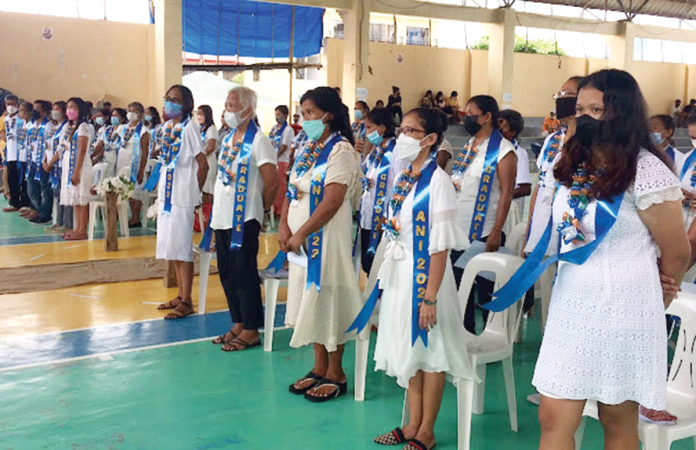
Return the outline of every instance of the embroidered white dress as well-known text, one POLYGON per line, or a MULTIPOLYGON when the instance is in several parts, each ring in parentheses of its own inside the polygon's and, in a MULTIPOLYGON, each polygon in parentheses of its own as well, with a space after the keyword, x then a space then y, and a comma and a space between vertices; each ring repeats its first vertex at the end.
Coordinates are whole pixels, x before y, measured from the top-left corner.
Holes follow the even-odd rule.
MULTIPOLYGON (((90 191, 93 181, 93 175, 91 159, 87 150, 84 158, 82 168, 76 166, 74 170, 76 171, 80 170, 80 182, 77 186, 73 186, 69 176, 71 144, 70 140, 71 136, 66 132, 61 139, 62 145, 65 150, 63 151, 61 164, 62 170, 60 196, 60 205, 81 206, 88 205, 93 196, 90 191)), ((87 149, 89 149, 94 134, 94 130, 92 126, 83 122, 76 131, 78 138, 84 136, 88 137, 87 149)), ((78 151, 76 147, 75 151, 78 151)))
MULTIPOLYGON (((648 408, 662 409, 666 406, 667 342, 664 305, 657 263, 658 248, 637 212, 666 201, 679 201, 682 197, 677 177, 656 157, 642 149, 638 158, 635 183, 625 191, 616 222, 584 265, 559 262, 556 282, 553 289, 545 332, 532 383, 540 392, 565 399, 593 399, 608 404, 618 404, 630 399, 648 408)), ((571 209, 568 205, 569 189, 560 187, 553 205, 553 223, 557 226, 563 213, 571 209)), ((592 201, 581 224, 589 241, 594 240, 596 201, 592 201)), ((575 244, 562 244, 561 252, 575 249, 575 244)))
MULTIPOLYGON (((428 348, 420 339, 412 346, 413 257, 413 227, 412 216, 415 185, 404 202, 398 217, 398 223, 401 228, 397 239, 386 243, 385 258, 379 270, 379 283, 383 291, 380 304, 379 327, 374 358, 377 370, 383 370, 390 376, 395 377, 401 387, 407 388, 409 380, 420 370, 433 373, 444 372, 455 378, 475 379, 466 344, 469 335, 463 327, 463 315, 457 297, 457 290, 449 256, 442 283, 437 296, 437 324, 428 334, 428 348)), ((432 254, 454 249, 463 249, 468 243, 468 237, 456 222, 456 194, 450 178, 439 166, 433 174, 430 184, 429 217, 430 234, 428 252, 432 254)))
MULTIPOLYGON (((357 206, 361 188, 359 155, 347 141, 336 143, 328 158, 325 184, 338 183, 346 185, 348 189, 343 203, 337 212, 322 230, 321 289, 318 293, 314 286, 306 289, 306 269, 294 264, 289 265, 288 297, 285 323, 294 329, 290 345, 296 347, 317 343, 325 346, 328 351, 335 351, 338 346, 356 337, 355 332, 345 333, 361 309, 362 305, 358 282, 352 260, 353 237, 352 215, 357 206)), ((297 179, 294 170, 289 181, 298 186, 299 200, 290 204, 288 212, 288 225, 294 234, 310 218, 310 188, 312 172, 310 168, 302 178, 297 179)))

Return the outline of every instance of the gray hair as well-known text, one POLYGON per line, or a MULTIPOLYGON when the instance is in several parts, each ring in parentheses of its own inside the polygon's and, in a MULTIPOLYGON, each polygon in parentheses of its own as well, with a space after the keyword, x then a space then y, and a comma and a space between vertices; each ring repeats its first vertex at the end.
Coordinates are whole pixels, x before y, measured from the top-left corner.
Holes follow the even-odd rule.
POLYGON ((231 89, 228 94, 236 93, 244 109, 251 108, 252 110, 252 115, 256 115, 257 103, 258 98, 255 91, 245 86, 239 86, 231 89))

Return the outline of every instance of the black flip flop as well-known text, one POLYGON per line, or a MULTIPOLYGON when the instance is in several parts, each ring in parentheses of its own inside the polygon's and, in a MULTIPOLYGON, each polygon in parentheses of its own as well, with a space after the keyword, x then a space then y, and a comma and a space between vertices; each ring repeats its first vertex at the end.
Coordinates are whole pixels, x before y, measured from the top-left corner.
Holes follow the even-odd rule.
POLYGON ((295 388, 295 384, 297 384, 297 381, 289 386, 289 392, 290 392, 296 395, 302 395, 315 386, 319 382, 321 381, 322 377, 310 371, 310 372, 298 381, 300 382, 309 379, 315 380, 317 381, 304 388, 300 389, 295 388))
POLYGON ((404 436, 402 429, 398 427, 388 433, 378 436, 374 440, 375 443, 382 445, 398 445, 403 443, 407 441, 404 436))
POLYGON ((229 331, 219 336, 212 341, 211 340, 212 344, 217 345, 223 345, 229 343, 233 340, 237 338, 239 336, 229 331), (227 333, 231 333, 233 337, 229 341, 225 341, 224 339, 227 334, 227 333), (218 341, 220 342, 215 342, 218 341))
POLYGON ((329 401, 339 397, 340 396, 347 393, 347 382, 342 383, 338 383, 328 379, 324 378, 320 382, 314 386, 315 389, 324 386, 335 386, 336 390, 331 394, 325 397, 319 397, 313 396, 308 392, 305 393, 305 399, 311 402, 317 403, 321 403, 329 401))
POLYGON ((236 337, 230 341, 222 346, 221 349, 224 352, 231 352, 247 350, 251 348, 257 347, 261 345, 261 341, 260 338, 255 341, 251 343, 248 343, 238 337, 236 337), (241 345, 242 348, 232 348, 228 350, 224 348, 224 345, 228 345, 231 344, 236 344, 241 345))

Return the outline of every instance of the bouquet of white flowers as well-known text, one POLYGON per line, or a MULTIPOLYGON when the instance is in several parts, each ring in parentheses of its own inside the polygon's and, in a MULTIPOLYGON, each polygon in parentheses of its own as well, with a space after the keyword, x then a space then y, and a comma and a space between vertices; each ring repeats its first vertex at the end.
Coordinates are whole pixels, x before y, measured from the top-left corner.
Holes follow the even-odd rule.
POLYGON ((103 179, 96 187, 97 195, 104 196, 108 193, 116 193, 122 201, 133 197, 135 184, 126 177, 115 177, 103 179))
POLYGON ((147 218, 153 220, 157 220, 157 219, 159 212, 159 203, 156 199, 155 202, 148 208, 147 213, 147 218))

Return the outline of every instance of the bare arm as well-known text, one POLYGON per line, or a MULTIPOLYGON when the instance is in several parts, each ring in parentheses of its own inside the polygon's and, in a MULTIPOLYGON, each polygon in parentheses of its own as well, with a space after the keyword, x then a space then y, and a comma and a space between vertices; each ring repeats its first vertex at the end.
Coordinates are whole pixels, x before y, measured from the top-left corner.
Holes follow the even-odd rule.
POLYGON ((513 195, 516 177, 517 161, 517 155, 513 152, 509 152, 498 164, 497 169, 497 173, 501 191, 500 199, 496 216, 492 231, 488 236, 486 244, 486 252, 494 252, 498 250, 501 243, 502 233, 502 229, 506 221, 513 195))
POLYGON ((204 186, 207 175, 209 169, 207 159, 205 153, 198 153, 195 158, 198 163, 198 168, 197 175, 199 187, 199 190, 202 190, 203 185, 204 186))
MULTIPOLYGON (((691 246, 687 236, 683 220, 681 201, 672 201, 653 205, 647 209, 638 211, 639 216, 648 229, 660 249, 661 254, 660 265, 660 272, 675 281, 676 286, 681 285, 685 273, 688 267, 691 256, 691 246)), ((673 298, 673 294, 665 293, 664 298, 665 308, 669 305, 673 298)))
MULTIPOLYGON (((430 255, 430 264, 426 290, 424 300, 428 300, 431 302, 437 302, 437 294, 440 288, 445 272, 448 254, 447 250, 430 255)), ((430 331, 437 323, 436 305, 427 305, 423 302, 420 306, 420 313, 419 324, 421 328, 430 331)))
POLYGON ((689 267, 690 269, 696 262, 696 220, 692 222, 687 233, 687 236, 690 244, 691 252, 689 267))
POLYGON ((324 186, 324 194, 323 198, 311 216, 289 240, 288 245, 290 251, 298 252, 299 248, 309 235, 319 230, 331 220, 343 203, 348 189, 346 185, 339 183, 331 183, 324 186))
POLYGON ((280 146, 278 150, 277 156, 280 157, 288 151, 288 145, 284 144, 280 146))
POLYGON ((278 190, 279 184, 277 170, 277 168, 274 164, 268 163, 259 167, 259 172, 262 178, 264 184, 263 199, 263 206, 265 211, 270 209, 275 199, 278 190))
POLYGON ((137 174, 137 180, 139 184, 143 182, 145 168, 148 161, 148 157, 150 138, 149 134, 145 134, 141 139, 140 144, 140 155, 139 166, 137 174))
POLYGON ((99 141, 96 145, 94 151, 91 156, 92 163, 95 164, 99 161, 101 160, 104 155, 104 141, 99 141))
POLYGON ((281 215, 279 223, 278 234, 278 239, 280 250, 287 252, 288 250, 287 244, 292 235, 288 225, 287 218, 289 206, 289 201, 287 197, 285 197, 283 203, 281 211, 281 215))
POLYGON ((515 199, 525 197, 530 195, 531 191, 531 184, 522 184, 515 188, 513 194, 513 199, 515 199))
POLYGON ((217 140, 213 139, 208 139, 206 142, 206 146, 204 150, 204 152, 206 156, 212 154, 216 149, 217 144, 217 140))

